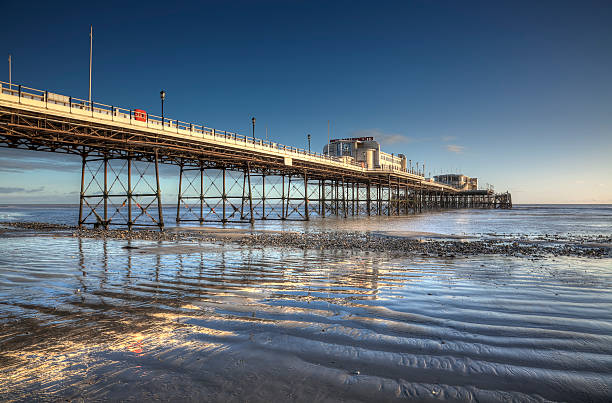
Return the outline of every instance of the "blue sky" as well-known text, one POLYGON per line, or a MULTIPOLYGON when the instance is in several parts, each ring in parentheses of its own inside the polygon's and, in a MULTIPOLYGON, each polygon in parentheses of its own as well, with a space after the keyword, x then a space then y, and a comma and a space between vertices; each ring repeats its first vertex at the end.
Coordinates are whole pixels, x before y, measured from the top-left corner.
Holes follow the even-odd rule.
MULTIPOLYGON (((327 120, 332 121, 332 138, 372 133, 381 140, 385 151, 405 154, 414 161, 425 161, 428 173, 459 171, 511 192, 518 203, 612 203, 612 2, 516 1, 409 1, 401 2, 235 1, 136 5, 108 2, 91 5, 52 2, 3 5, 4 20, 0 27, 0 53, 13 56, 13 82, 86 99, 88 90, 89 24, 94 26, 93 99, 104 103, 159 112, 159 90, 166 90, 165 116, 249 134, 251 116, 257 117, 257 135, 264 138, 266 126, 270 138, 285 144, 305 147, 307 133, 312 133, 312 148, 320 150, 327 141, 327 120)), ((0 203, 35 202, 78 202, 79 178, 78 161, 57 155, 0 148, 0 203)), ((174 170, 167 168, 163 183, 165 197, 176 195, 174 170)), ((8 81, 8 67, 0 78, 8 81)))

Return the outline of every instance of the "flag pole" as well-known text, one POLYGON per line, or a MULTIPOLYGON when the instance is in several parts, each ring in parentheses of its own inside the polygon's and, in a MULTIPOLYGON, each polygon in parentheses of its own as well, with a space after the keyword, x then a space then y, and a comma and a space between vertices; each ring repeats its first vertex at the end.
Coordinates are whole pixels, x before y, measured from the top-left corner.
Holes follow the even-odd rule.
POLYGON ((90 27, 90 49, 89 70, 89 103, 91 107, 92 95, 92 53, 93 33, 93 28, 91 24, 90 27))

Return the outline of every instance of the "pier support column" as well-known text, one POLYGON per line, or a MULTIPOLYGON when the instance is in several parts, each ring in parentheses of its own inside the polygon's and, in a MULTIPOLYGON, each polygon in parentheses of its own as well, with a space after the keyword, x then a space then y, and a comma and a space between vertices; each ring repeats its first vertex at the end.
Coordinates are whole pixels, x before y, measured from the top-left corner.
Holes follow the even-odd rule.
POLYGON ((354 215, 355 215, 359 216, 360 212, 360 184, 361 183, 357 182, 353 185, 356 186, 356 211, 354 215))
POLYGON ((354 216, 355 216, 355 182, 351 183, 351 215, 354 216))
POLYGON ((108 219, 108 165, 108 159, 105 154, 103 160, 104 168, 103 172, 104 176, 103 202, 103 218, 102 225, 104 229, 107 229, 109 220, 108 219))
POLYGON ((133 153, 113 155, 105 153, 94 155, 83 152, 81 170, 81 186, 78 224, 81 228, 88 224, 106 229, 111 226, 124 227, 130 230, 136 227, 149 227, 153 226, 164 229, 161 196, 161 189, 159 185, 159 173, 157 152, 153 157, 149 155, 139 155, 139 161, 135 165, 133 153), (151 184, 151 174, 147 172, 152 164, 155 168, 155 183, 151 184), (157 203, 157 217, 149 211, 153 205, 157 203), (133 168, 137 171, 136 186, 132 180, 133 168), (141 211, 135 215, 132 210, 134 205, 141 211))
POLYGON ((247 169, 245 166, 243 173, 242 195, 241 202, 241 209, 240 220, 244 220, 245 216, 244 215, 244 206, 246 198, 246 187, 247 173, 247 169))
POLYGON ((282 180, 281 195, 281 220, 285 220, 286 219, 285 200, 285 176, 283 173, 281 176, 282 180))
POLYGON ((199 201, 200 199, 199 224, 203 224, 204 220, 204 168, 202 162, 200 162, 200 194, 199 201))
POLYGON ((251 163, 247 162, 247 173, 248 191, 249 199, 250 219, 250 223, 253 224, 255 219, 254 214, 253 208, 252 189, 251 185, 250 164, 251 163))
POLYGON ((128 171, 127 178, 128 182, 127 195, 127 200, 128 204, 127 211, 128 217, 127 224, 128 230, 131 230, 133 225, 132 214, 132 188, 131 175, 132 161, 131 154, 129 154, 127 160, 127 173, 128 171))
POLYGON ((321 197, 321 216, 324 218, 326 215, 326 193, 325 180, 323 179, 320 181, 322 190, 321 197))
POLYGON ((82 228, 84 220, 83 219, 83 210, 85 198, 85 175, 87 155, 86 153, 82 153, 82 166, 81 175, 80 198, 79 213, 78 224, 78 228, 82 228))
POLYGON ((390 216, 391 216, 392 210, 392 192, 391 177, 392 176, 388 175, 388 199, 387 197, 388 204, 387 215, 390 216))
POLYGON ((177 198, 176 219, 176 223, 179 223, 180 221, 181 197, 182 199, 182 181, 184 170, 184 166, 182 162, 179 166, 179 176, 178 191, 177 198))
POLYGON ((308 185, 308 177, 307 172, 308 171, 304 170, 304 202, 305 220, 308 221, 309 219, 309 212, 308 185))
POLYGON ((265 180, 266 176, 265 173, 262 173, 262 199, 261 197, 262 205, 262 220, 266 220, 267 219, 266 210, 266 195, 265 180))
POLYGON ((289 174, 288 177, 288 186, 286 202, 285 216, 285 220, 291 214, 289 210, 290 203, 291 183, 291 174, 289 174))
POLYGON ((226 181, 226 168, 227 167, 223 166, 222 171, 222 222, 225 223, 227 222, 226 206, 227 202, 226 181))
POLYGON ((159 171, 158 152, 156 148, 155 153, 155 168, 156 186, 157 190, 156 192, 157 196, 158 218, 158 225, 162 231, 164 227, 163 214, 163 207, 161 197, 161 190, 159 178, 159 171))
POLYGON ((366 189, 367 193, 366 195, 367 201, 366 210, 367 208, 367 215, 370 216, 371 216, 371 184, 369 181, 366 185, 366 189))

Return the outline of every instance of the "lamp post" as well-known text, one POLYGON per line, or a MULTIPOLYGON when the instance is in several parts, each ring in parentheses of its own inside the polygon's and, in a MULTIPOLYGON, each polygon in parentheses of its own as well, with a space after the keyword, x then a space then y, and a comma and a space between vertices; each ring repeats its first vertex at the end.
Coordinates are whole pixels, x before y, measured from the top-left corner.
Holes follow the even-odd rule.
POLYGON ((161 105, 161 112, 162 124, 162 128, 164 125, 164 102, 166 94, 164 90, 162 90, 160 91, 161 105))
POLYGON ((310 154, 311 150, 311 134, 307 134, 308 144, 308 151, 310 154))
POLYGON ((255 124, 256 120, 255 117, 252 117, 252 132, 253 142, 255 139, 255 124))

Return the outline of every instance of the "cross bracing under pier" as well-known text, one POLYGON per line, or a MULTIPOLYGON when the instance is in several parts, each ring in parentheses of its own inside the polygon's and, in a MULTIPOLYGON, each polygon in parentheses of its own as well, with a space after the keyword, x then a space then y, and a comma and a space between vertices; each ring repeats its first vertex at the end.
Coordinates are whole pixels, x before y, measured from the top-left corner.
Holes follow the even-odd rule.
POLYGON ((79 225, 92 224, 104 227, 119 225, 131 228, 137 226, 164 226, 159 181, 159 164, 171 164, 179 167, 176 221, 217 222, 268 220, 308 220, 312 217, 376 215, 405 215, 436 208, 510 208, 512 204, 510 193, 496 194, 489 190, 465 192, 443 184, 425 180, 423 176, 400 169, 371 169, 338 158, 195 124, 149 115, 143 122, 141 112, 58 95, 17 85, 0 82, 0 146, 48 152, 76 154, 82 158, 79 225))

